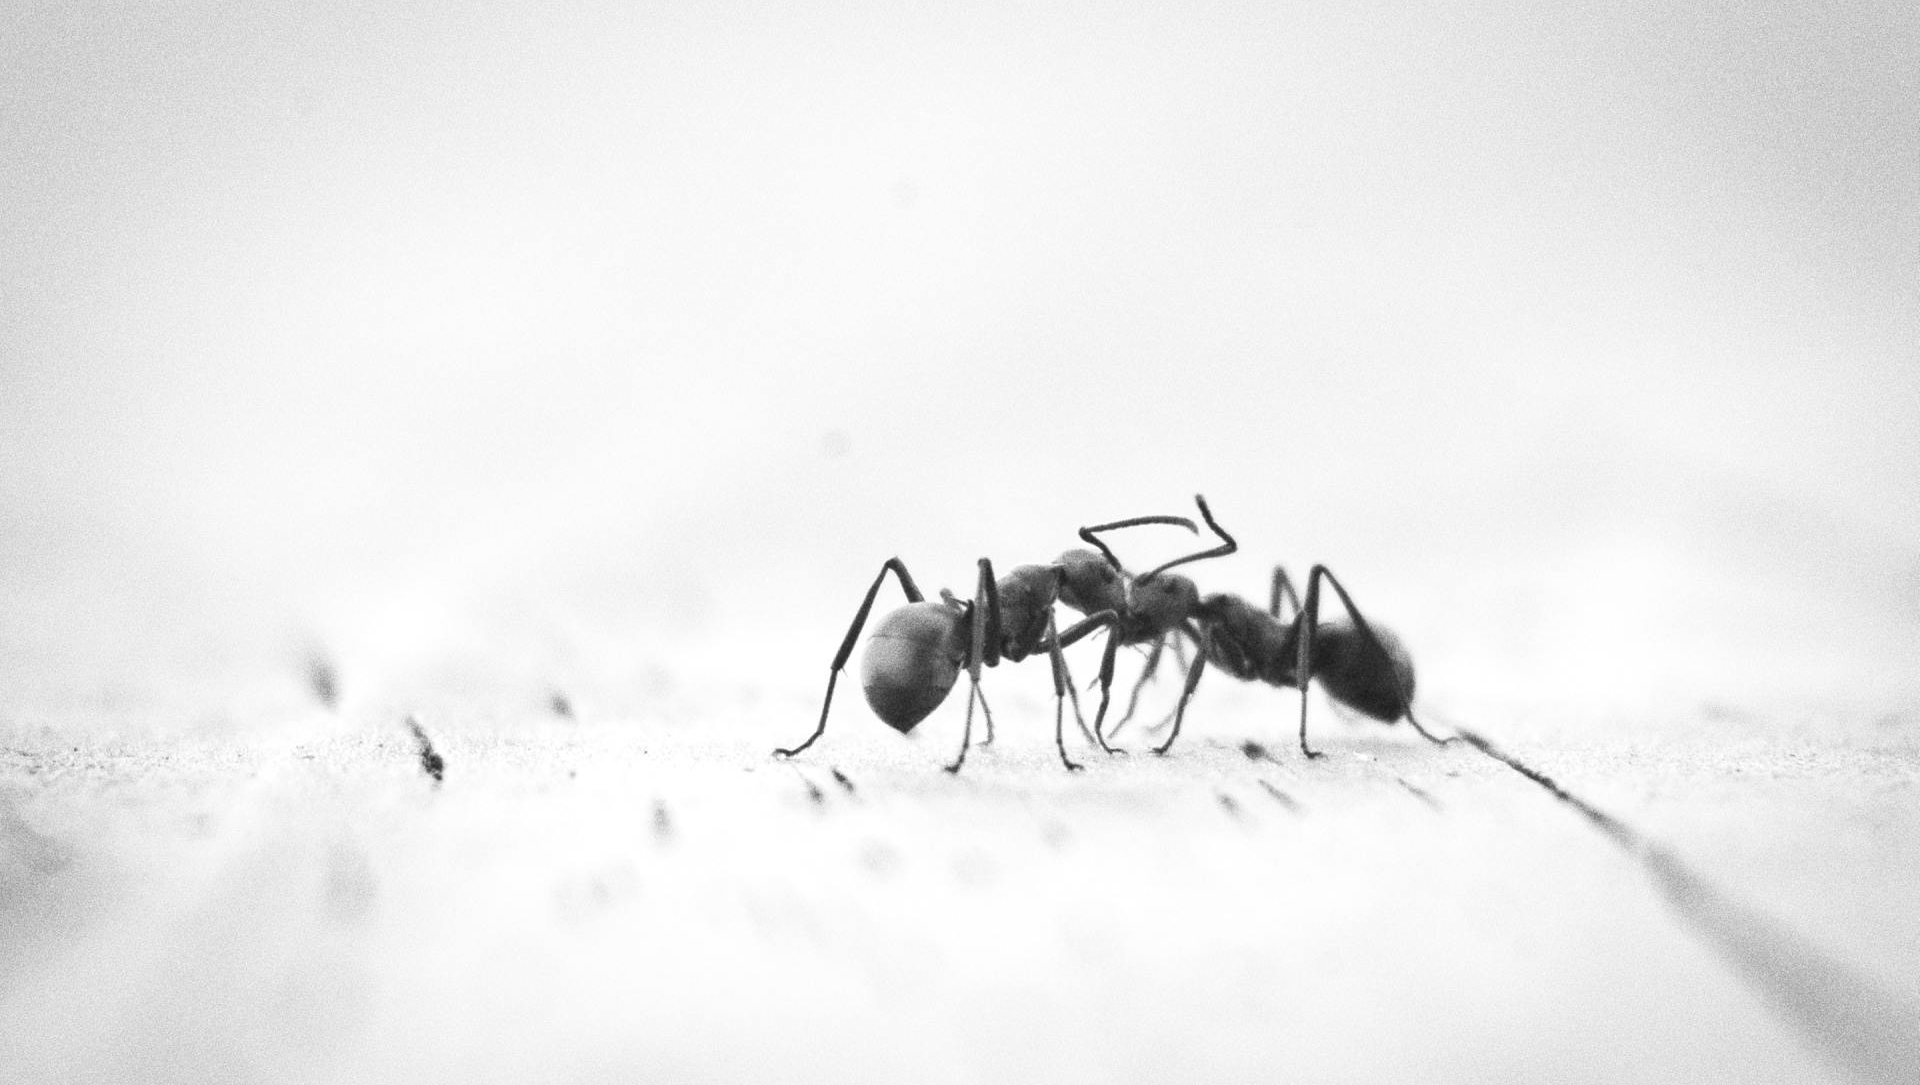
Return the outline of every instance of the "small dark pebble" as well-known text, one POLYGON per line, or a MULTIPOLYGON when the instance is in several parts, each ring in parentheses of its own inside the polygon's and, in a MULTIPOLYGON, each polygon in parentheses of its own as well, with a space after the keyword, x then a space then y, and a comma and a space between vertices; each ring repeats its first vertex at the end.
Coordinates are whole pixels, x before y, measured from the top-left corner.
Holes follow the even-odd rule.
POLYGON ((317 653, 308 656, 306 663, 306 676, 310 690, 325 708, 331 710, 337 708, 339 692, 339 682, 337 670, 330 660, 317 653))
POLYGON ((435 749, 423 728, 414 716, 409 715, 405 722, 419 744, 419 756, 422 769, 434 780, 436 786, 440 785, 444 778, 445 761, 435 749))

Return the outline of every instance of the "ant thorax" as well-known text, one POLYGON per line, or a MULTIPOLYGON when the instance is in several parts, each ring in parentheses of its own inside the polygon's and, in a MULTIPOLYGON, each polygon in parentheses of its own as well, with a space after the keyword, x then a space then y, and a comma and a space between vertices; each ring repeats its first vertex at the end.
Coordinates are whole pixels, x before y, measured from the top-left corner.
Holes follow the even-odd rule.
POLYGON ((1099 554, 1089 549, 1075 549, 1064 552, 1055 563, 1060 569, 1059 601, 1080 613, 1090 615, 1109 610, 1120 612, 1127 608, 1127 589, 1120 573, 1099 554))

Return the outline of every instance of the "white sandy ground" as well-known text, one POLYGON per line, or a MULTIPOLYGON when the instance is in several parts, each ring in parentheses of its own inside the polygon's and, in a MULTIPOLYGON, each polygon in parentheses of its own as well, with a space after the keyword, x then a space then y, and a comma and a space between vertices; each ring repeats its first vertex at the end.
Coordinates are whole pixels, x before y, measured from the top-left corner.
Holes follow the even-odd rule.
POLYGON ((1694 712, 1597 733, 1542 717, 1481 726, 1507 749, 1658 842, 1705 880, 1707 899, 1675 893, 1572 809, 1482 753, 1317 715, 1327 759, 1305 766, 1284 738, 1291 695, 1247 687, 1214 689, 1173 757, 1098 758, 1073 777, 1054 762, 1044 678, 996 678, 1000 736, 955 779, 937 770, 959 736, 959 696, 903 742, 847 697, 823 743, 792 764, 766 752, 807 733, 814 693, 704 695, 711 712, 604 718, 443 713, 426 721, 447 768, 438 788, 389 712, 297 712, 260 726, 11 722, 0 754, 0 1081, 27 1082, 1386 1081, 1913 1081, 1920 1073, 1920 820, 1920 730, 1908 716, 1769 721, 1694 712), (1249 761, 1238 742, 1263 740, 1279 761, 1249 761))

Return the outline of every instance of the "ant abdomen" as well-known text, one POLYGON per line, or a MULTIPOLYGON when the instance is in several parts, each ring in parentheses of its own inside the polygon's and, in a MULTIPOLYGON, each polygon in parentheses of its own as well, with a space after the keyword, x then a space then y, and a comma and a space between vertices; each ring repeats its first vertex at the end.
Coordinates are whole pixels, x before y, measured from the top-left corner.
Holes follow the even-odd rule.
POLYGON ((1390 631, 1378 624, 1368 623, 1380 647, 1375 648, 1353 624, 1329 621, 1316 629, 1313 644, 1313 677, 1331 698, 1373 719, 1391 723, 1408 713, 1415 689, 1414 668, 1408 651, 1390 631), (1381 665, 1380 653, 1382 648, 1393 663, 1391 671, 1381 665))
POLYGON ((908 733, 940 705, 951 690, 966 659, 965 624, 962 612, 941 603, 922 601, 904 606, 885 616, 873 633, 862 661, 862 683, 868 703, 877 716, 903 734, 908 733))

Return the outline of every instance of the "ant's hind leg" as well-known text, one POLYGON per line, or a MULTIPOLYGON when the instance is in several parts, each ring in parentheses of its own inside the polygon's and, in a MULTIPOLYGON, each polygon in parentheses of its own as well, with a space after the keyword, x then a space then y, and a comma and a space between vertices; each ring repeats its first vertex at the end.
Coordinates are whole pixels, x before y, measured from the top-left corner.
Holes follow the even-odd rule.
POLYGON ((1310 757, 1317 756, 1305 746, 1306 692, 1308 686, 1311 643, 1317 627, 1319 584, 1322 579, 1330 584, 1365 641, 1377 649, 1386 665, 1385 672, 1393 683, 1401 713, 1421 736, 1433 744, 1444 746, 1463 740, 1458 736, 1438 737, 1429 732, 1413 715, 1411 694, 1402 678, 1397 661, 1368 622, 1337 578, 1323 565, 1317 565, 1310 571, 1306 599, 1300 619, 1300 648, 1297 663, 1298 684, 1302 692, 1301 738, 1302 748, 1310 757))
MULTIPOLYGON (((971 741, 974 704, 976 700, 985 708, 985 702, 979 687, 979 682, 983 657, 987 650, 987 636, 989 621, 995 615, 989 605, 989 599, 997 600, 997 596, 991 596, 993 583, 990 563, 983 558, 980 562, 980 577, 973 602, 968 613, 970 636, 967 666, 970 684, 970 692, 961 748, 954 761, 944 768, 950 774, 957 774, 964 763, 971 741)), ((997 628, 993 633, 998 637, 997 628)))
POLYGON ((869 615, 879 590, 888 572, 894 573, 910 603, 922 602, 924 597, 901 560, 897 556, 885 562, 867 592, 831 664, 829 681, 817 727, 807 740, 795 747, 777 749, 772 752, 777 756, 792 757, 804 751, 820 738, 824 732, 837 679, 847 662, 869 615))
POLYGON ((1442 737, 1432 734, 1414 716, 1411 697, 1389 652, 1336 577, 1322 565, 1316 568, 1317 573, 1324 575, 1353 619, 1355 626, 1381 653, 1388 661, 1388 672, 1394 681, 1399 701, 1403 708, 1403 716, 1417 733, 1432 744, 1444 746, 1463 741, 1459 735, 1442 737))
MULTIPOLYGON (((1002 614, 997 585, 990 559, 983 557, 978 559, 979 581, 976 600, 984 600, 986 620, 985 633, 982 645, 982 661, 987 666, 997 665, 1001 658, 1000 647, 1002 640, 1002 614)), ((983 693, 980 700, 985 722, 985 737, 976 744, 987 747, 994 742, 995 734, 993 719, 983 693)))
POLYGON ((1307 726, 1311 672, 1312 647, 1317 628, 1320 580, 1324 570, 1324 566, 1315 566, 1309 576, 1305 599, 1296 622, 1297 633, 1296 678, 1300 696, 1300 707, 1298 741, 1303 755, 1310 760, 1319 758, 1324 755, 1312 749, 1307 743, 1307 726))
POLYGON ((1269 615, 1275 618, 1283 618, 1282 609, 1283 601, 1291 604, 1294 614, 1298 615, 1302 609, 1301 601, 1284 567, 1276 564, 1273 573, 1270 600, 1269 615))
POLYGON ((954 761, 944 767, 944 771, 950 774, 957 774, 963 765, 971 742, 974 703, 980 696, 977 684, 971 687, 965 720, 962 745, 954 761))

